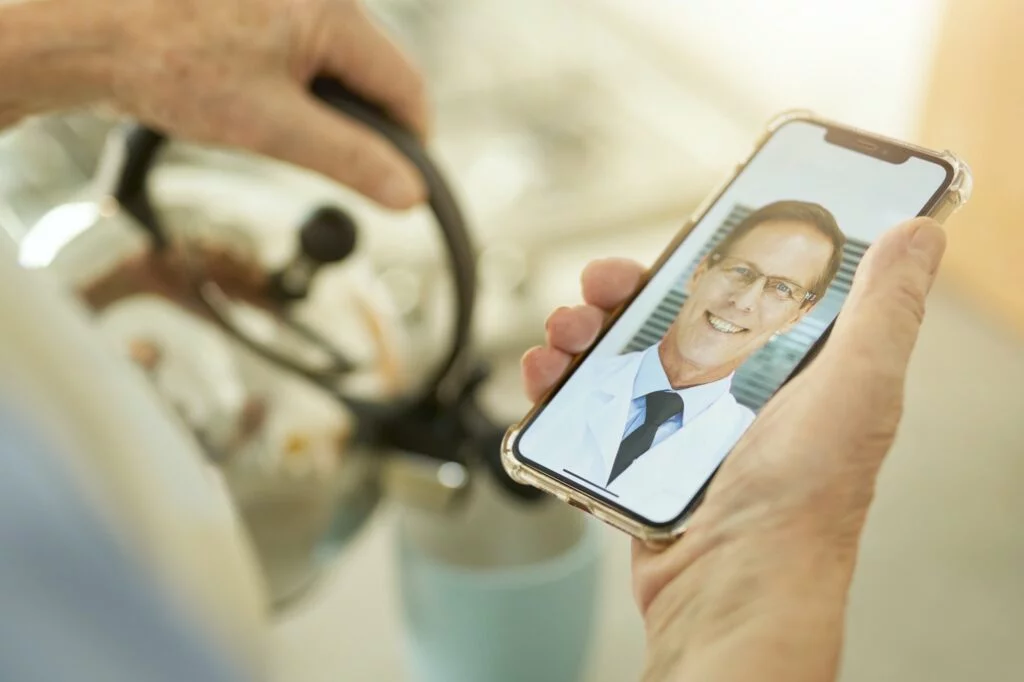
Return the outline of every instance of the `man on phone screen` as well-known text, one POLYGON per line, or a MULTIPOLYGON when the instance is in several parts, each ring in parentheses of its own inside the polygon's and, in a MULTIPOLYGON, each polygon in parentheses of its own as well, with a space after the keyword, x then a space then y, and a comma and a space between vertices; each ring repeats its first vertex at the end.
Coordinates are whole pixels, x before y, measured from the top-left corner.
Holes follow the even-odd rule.
POLYGON ((806 315, 827 290, 841 265, 845 238, 831 213, 818 204, 796 201, 778 201, 751 213, 699 262, 688 284, 688 297, 661 342, 647 349, 610 357, 589 357, 533 427, 532 439, 547 456, 540 463, 613 497, 615 501, 655 521, 668 521, 680 512, 680 503, 695 495, 753 420, 753 412, 737 402, 730 391, 735 370, 776 335, 786 333, 806 315))

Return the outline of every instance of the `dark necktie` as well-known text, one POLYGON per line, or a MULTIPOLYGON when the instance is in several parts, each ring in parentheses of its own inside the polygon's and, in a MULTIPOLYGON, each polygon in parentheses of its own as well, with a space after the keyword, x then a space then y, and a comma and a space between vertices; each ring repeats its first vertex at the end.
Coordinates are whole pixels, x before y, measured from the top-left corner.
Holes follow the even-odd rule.
POLYGON ((644 423, 623 439, 619 447, 608 482, 608 486, 639 457, 650 449, 658 428, 670 418, 682 414, 684 406, 683 400, 677 393, 669 391, 658 391, 645 395, 646 406, 644 423))

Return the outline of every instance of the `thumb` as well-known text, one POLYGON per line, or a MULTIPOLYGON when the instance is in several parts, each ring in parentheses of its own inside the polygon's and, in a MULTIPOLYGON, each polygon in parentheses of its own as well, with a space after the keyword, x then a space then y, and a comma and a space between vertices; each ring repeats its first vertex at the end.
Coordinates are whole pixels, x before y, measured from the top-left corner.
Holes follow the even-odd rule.
POLYGON ((855 368, 902 379, 916 341, 925 311, 925 302, 938 270, 946 245, 945 233, 936 221, 929 218, 916 218, 888 231, 869 249, 858 270, 847 302, 837 321, 825 353, 848 360, 856 358, 855 368))
POLYGON ((343 115, 291 83, 283 83, 267 89, 257 103, 254 123, 258 128, 254 136, 253 151, 320 173, 347 186, 386 207, 398 209, 408 208, 422 201, 426 195, 425 183, 416 168, 387 141, 362 124, 343 115))

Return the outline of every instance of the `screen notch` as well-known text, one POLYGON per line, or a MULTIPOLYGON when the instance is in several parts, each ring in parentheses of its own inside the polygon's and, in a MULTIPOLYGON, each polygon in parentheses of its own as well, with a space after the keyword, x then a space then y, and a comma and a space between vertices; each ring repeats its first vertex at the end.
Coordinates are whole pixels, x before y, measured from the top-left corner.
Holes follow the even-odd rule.
POLYGON ((825 138, 826 142, 890 163, 898 165, 907 161, 911 155, 910 151, 906 148, 866 134, 846 129, 830 127, 826 131, 825 138))

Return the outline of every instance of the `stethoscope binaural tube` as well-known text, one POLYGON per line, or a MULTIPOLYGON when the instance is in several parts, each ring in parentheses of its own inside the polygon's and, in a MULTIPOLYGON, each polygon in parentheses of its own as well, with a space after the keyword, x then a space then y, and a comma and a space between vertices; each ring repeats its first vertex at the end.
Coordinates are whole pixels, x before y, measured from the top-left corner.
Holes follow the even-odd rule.
MULTIPOLYGON (((385 138, 419 169, 428 189, 428 203, 444 238, 449 266, 455 283, 456 313, 444 358, 415 395, 379 404, 351 397, 332 390, 335 396, 353 410, 360 419, 377 422, 388 421, 426 403, 434 404, 440 395, 458 390, 463 380, 463 361, 469 346, 477 287, 476 272, 476 255, 462 214, 445 180, 418 139, 378 107, 351 92, 335 79, 321 77, 314 80, 311 87, 313 93, 332 108, 366 125, 385 138)), ((160 152, 169 140, 162 132, 140 125, 133 129, 126 138, 126 152, 120 175, 115 186, 114 197, 151 237, 154 250, 163 250, 169 246, 169 236, 154 210, 149 193, 148 180, 160 152)), ((286 371, 298 374, 330 391, 337 377, 335 372, 317 373, 265 348, 248 338, 207 302, 210 313, 229 334, 286 371)), ((320 337, 309 337, 333 357, 342 357, 339 350, 331 348, 320 337)), ((200 298, 203 285, 202 274, 198 273, 195 289, 200 298)))

